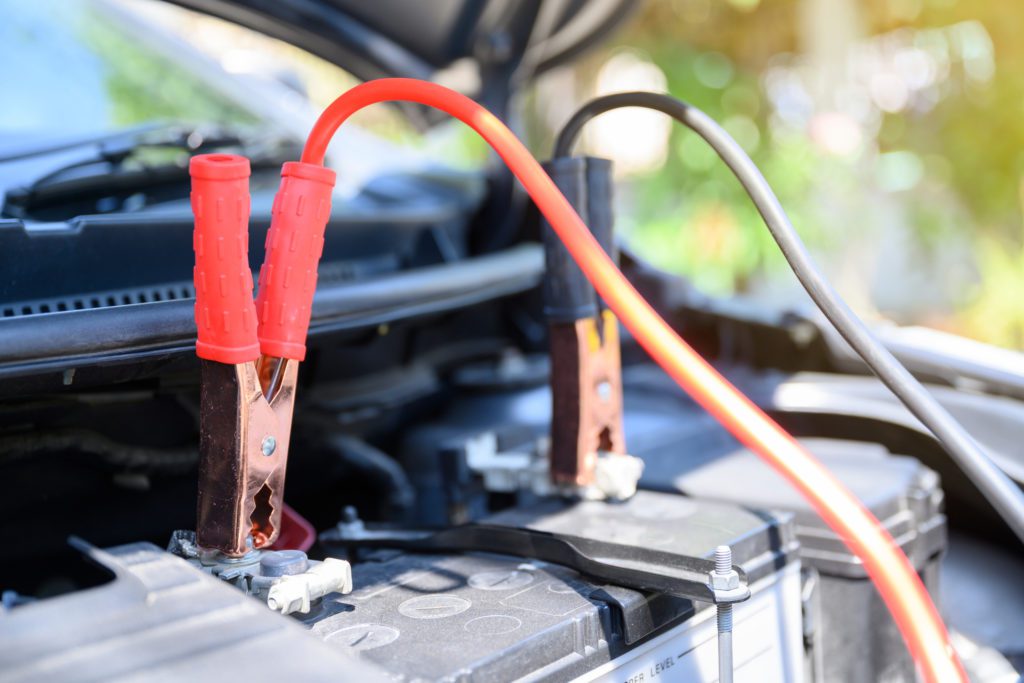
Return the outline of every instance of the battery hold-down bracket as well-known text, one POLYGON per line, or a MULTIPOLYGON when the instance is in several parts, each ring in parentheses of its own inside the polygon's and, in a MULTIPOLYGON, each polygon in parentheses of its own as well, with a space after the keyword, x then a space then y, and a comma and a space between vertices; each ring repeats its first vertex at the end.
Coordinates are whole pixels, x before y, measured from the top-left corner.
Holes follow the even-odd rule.
POLYGON ((529 528, 480 523, 471 523, 438 531, 393 530, 375 529, 370 525, 340 525, 321 534, 319 540, 325 547, 338 549, 387 548, 426 553, 447 552, 487 552, 519 557, 566 566, 592 579, 636 590, 661 592, 696 601, 717 604, 743 602, 751 596, 748 581, 742 569, 734 566, 728 576, 715 575, 715 561, 671 552, 529 528))

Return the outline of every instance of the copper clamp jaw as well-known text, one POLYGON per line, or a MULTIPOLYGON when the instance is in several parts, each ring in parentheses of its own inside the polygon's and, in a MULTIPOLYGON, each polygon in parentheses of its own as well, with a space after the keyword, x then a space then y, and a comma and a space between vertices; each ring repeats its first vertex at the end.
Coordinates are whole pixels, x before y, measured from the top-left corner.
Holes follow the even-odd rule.
POLYGON ((239 557, 252 550, 270 546, 280 533, 285 477, 299 361, 265 357, 257 361, 232 365, 208 360, 202 360, 199 482, 197 540, 199 546, 215 549, 230 557, 239 557))
POLYGON ((622 425, 622 378, 617 320, 610 311, 603 311, 596 317, 585 317, 574 322, 552 323, 549 328, 551 360, 552 420, 550 460, 552 480, 557 486, 586 487, 595 484, 595 473, 599 454, 627 454, 622 425))

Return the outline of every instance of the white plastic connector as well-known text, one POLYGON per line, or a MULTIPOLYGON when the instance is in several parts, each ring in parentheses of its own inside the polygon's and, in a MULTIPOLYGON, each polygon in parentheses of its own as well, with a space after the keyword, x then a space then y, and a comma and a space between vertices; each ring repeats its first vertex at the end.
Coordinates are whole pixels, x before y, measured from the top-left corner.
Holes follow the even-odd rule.
POLYGON ((327 558, 321 563, 300 574, 284 576, 269 589, 267 600, 268 607, 285 615, 295 612, 309 613, 312 601, 335 592, 346 594, 352 591, 352 579, 351 566, 347 561, 331 558, 327 558))
POLYGON ((597 497, 616 500, 627 500, 636 494, 639 479, 643 471, 644 464, 641 459, 631 455, 600 452, 595 464, 593 489, 600 493, 597 497))
MULTIPOLYGON (((493 432, 485 432, 466 441, 467 463, 470 469, 482 476, 485 490, 493 492, 512 492, 528 490, 539 496, 548 496, 560 490, 551 483, 549 460, 549 443, 545 441, 538 444, 537 451, 499 452, 497 438, 493 432)), ((593 485, 585 487, 570 487, 560 489, 566 493, 577 493, 590 500, 626 500, 635 495, 644 464, 640 458, 628 455, 601 451, 593 455, 595 465, 593 485)))

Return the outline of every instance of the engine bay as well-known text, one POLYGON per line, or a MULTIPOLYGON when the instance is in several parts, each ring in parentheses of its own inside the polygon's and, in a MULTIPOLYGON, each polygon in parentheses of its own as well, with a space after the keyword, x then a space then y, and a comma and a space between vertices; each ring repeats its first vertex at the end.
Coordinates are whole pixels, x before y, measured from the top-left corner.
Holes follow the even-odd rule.
POLYGON ((89 176, 6 192, 0 227, 0 252, 7 255, 0 301, 0 468, 3 477, 0 674, 3 681, 220 679, 502 681, 1011 681, 1024 662, 1019 438, 1024 437, 1024 374, 980 345, 954 354, 934 338, 866 328, 819 274, 767 183, 734 139, 701 111, 661 93, 633 92, 596 98, 571 117, 542 168, 497 117, 473 100, 430 81, 384 77, 345 91, 315 122, 305 146, 251 143, 223 132, 165 129, 130 132, 127 146, 168 145, 189 156, 188 167, 89 176), (817 309, 775 310, 742 298, 714 299, 645 263, 615 239, 612 161, 571 151, 584 123, 615 108, 640 106, 664 113, 701 135, 742 183, 817 309), (333 133, 359 108, 396 99, 442 110, 476 129, 512 170, 499 176, 428 169, 382 175, 351 195, 338 194, 326 151, 333 133), (514 176, 534 200, 517 215, 506 192, 514 176), (101 211, 110 202, 135 206, 130 213, 101 211))

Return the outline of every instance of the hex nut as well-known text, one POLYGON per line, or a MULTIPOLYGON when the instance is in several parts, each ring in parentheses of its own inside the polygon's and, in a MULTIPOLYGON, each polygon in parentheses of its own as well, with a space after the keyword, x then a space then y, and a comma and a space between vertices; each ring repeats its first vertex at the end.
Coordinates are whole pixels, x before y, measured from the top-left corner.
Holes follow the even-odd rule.
POLYGON ((724 591, 736 589, 740 586, 739 574, 735 570, 731 570, 727 573, 718 573, 714 571, 708 573, 708 584, 714 591, 724 591))

